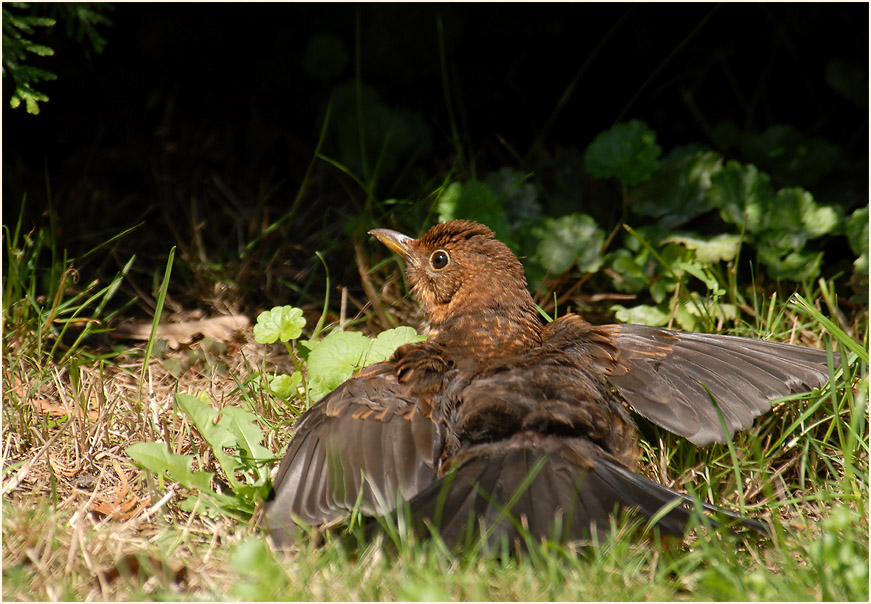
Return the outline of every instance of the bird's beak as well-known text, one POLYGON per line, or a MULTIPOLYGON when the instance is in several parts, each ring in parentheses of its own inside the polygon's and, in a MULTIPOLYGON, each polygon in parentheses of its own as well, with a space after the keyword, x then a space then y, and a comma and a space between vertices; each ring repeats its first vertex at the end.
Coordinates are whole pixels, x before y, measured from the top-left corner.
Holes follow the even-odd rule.
POLYGON ((377 238, 383 244, 406 259, 412 258, 412 251, 409 245, 414 239, 406 235, 390 229, 373 229, 368 232, 377 238))

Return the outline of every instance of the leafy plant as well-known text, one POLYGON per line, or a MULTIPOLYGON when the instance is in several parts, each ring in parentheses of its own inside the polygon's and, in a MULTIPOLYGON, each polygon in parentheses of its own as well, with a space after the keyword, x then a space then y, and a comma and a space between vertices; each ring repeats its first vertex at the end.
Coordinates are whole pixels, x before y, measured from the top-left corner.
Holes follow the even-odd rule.
POLYGON ((869 206, 855 210, 847 220, 845 226, 846 234, 849 245, 854 254, 858 256, 854 263, 853 281, 855 289, 867 292, 869 269, 868 255, 869 251, 869 206))
POLYGON ((718 153, 708 150, 695 150, 691 147, 679 147, 670 152, 663 160, 659 169, 654 172, 649 180, 630 190, 628 202, 634 214, 655 218, 659 226, 665 229, 680 227, 713 208, 712 201, 707 193, 711 185, 711 176, 722 167, 722 158, 718 153))
POLYGON ((738 315, 735 305, 720 302, 727 292, 727 278, 724 271, 718 266, 721 260, 731 261, 737 256, 739 241, 727 235, 705 238, 686 236, 661 237, 661 232, 652 228, 635 230, 627 227, 634 240, 627 240, 626 247, 617 250, 610 255, 612 269, 626 277, 614 283, 622 291, 638 292, 647 288, 657 307, 643 304, 630 308, 615 304, 611 309, 619 321, 659 326, 667 325, 676 320, 680 328, 688 330, 710 329, 726 320, 732 320, 738 315), (703 284, 703 296, 688 286, 691 280, 703 284), (645 272, 639 268, 650 263, 659 270, 645 272), (650 240, 656 236, 662 245, 657 250, 650 240))
POLYGON ((259 315, 254 329, 255 339, 258 343, 267 344, 281 340, 296 366, 296 371, 290 375, 276 375, 270 383, 270 389, 282 398, 287 399, 296 394, 299 386, 303 385, 306 397, 310 401, 316 401, 334 389, 360 369, 374 363, 387 360, 400 345, 427 339, 410 327, 402 326, 382 332, 374 340, 358 332, 335 331, 319 341, 315 332, 313 339, 296 342, 302 332, 305 322, 301 309, 288 306, 274 308, 259 315), (306 367, 302 368, 301 359, 306 359, 306 367))
POLYGON ((760 172, 752 165, 743 165, 731 160, 724 168, 711 176, 711 198, 724 220, 745 230, 757 248, 761 262, 765 265, 770 276, 776 279, 784 278, 799 282, 819 276, 822 253, 804 251, 807 241, 832 232, 839 226, 841 218, 834 207, 818 205, 810 193, 798 187, 780 189, 775 193, 768 176, 760 172))
POLYGON ((15 109, 24 102, 28 113, 39 114, 38 102, 48 102, 48 97, 33 87, 41 81, 55 80, 57 74, 26 64, 30 54, 38 56, 51 56, 55 53, 50 47, 36 43, 24 36, 32 36, 38 28, 46 28, 55 26, 55 20, 51 18, 17 13, 30 7, 24 3, 10 3, 4 5, 2 9, 3 33, 2 43, 3 57, 3 76, 10 75, 15 82, 15 89, 10 99, 10 106, 15 109))
POLYGON ((740 147, 743 156, 750 162, 771 174, 782 184, 809 187, 816 185, 835 168, 841 154, 837 147, 824 139, 807 137, 790 125, 778 124, 770 127, 760 133, 750 133, 741 138, 740 147))
POLYGON ((126 449, 127 455, 141 466, 157 475, 161 481, 168 479, 193 492, 182 500, 181 509, 192 512, 199 499, 206 507, 245 520, 252 514, 257 503, 266 497, 269 489, 267 463, 272 461, 273 454, 260 444, 264 438, 255 415, 241 408, 227 406, 218 411, 205 399, 179 393, 176 397, 176 403, 209 446, 211 453, 217 461, 228 484, 229 492, 215 490, 212 485, 215 474, 202 469, 193 470, 194 461, 201 469, 203 463, 199 455, 184 455, 171 452, 165 442, 137 442, 126 449))
MULTIPOLYGON (((203 469, 203 459, 198 455, 172 453, 166 443, 154 442, 136 443, 127 448, 127 454, 142 467, 152 472, 162 480, 169 479, 192 492, 181 501, 181 509, 191 512, 199 500, 208 508, 243 519, 250 517, 257 503, 267 497, 270 487, 266 465, 273 460, 273 454, 261 444, 264 438, 257 416, 244 409, 229 405, 216 410, 207 399, 180 393, 175 396, 178 408, 191 422, 205 442, 221 470, 228 488, 224 490, 214 488, 215 474, 203 469)), ((284 305, 261 313, 254 328, 255 340, 262 344, 282 341, 298 368, 293 374, 273 376, 269 388, 282 399, 299 398, 299 385, 305 385, 305 399, 318 400, 365 366, 388 359, 400 345, 425 339, 409 327, 400 327, 382 332, 375 338, 369 338, 358 332, 335 331, 321 340, 304 340, 296 343, 306 323, 301 309, 284 305), (300 359, 306 359, 305 368, 300 359)))
POLYGON ((2 71, 3 77, 10 76, 14 82, 14 90, 10 99, 10 106, 17 109, 23 102, 28 113, 39 114, 39 103, 49 101, 48 96, 34 88, 40 82, 53 80, 57 77, 55 73, 29 64, 32 55, 44 57, 54 55, 54 50, 47 45, 37 43, 32 40, 38 28, 53 28, 57 22, 56 15, 67 22, 67 36, 76 31, 76 38, 80 43, 86 36, 96 53, 101 53, 106 42, 96 29, 96 25, 111 25, 111 21, 104 15, 104 11, 112 9, 109 4, 76 3, 60 4, 52 7, 53 16, 38 16, 37 9, 24 2, 3 3, 2 14, 2 71))
POLYGON ((599 178, 616 178, 624 187, 635 186, 650 179, 659 166, 660 147, 656 143, 655 133, 641 120, 633 120, 627 123, 621 123, 598 135, 588 147, 585 156, 585 167, 592 176, 599 178))
MULTIPOLYGON (((269 344, 279 340, 283 343, 295 366, 296 370, 290 375, 275 375, 269 384, 274 393, 286 400, 294 393, 299 384, 303 382, 303 370, 297 350, 294 345, 294 341, 298 339, 306 322, 301 309, 288 306, 282 306, 273 308, 258 315, 257 322, 254 328, 255 340, 261 344, 269 344)), ((309 389, 305 387, 306 397, 309 389)))
POLYGON ((599 269, 604 260, 601 253, 605 240, 605 234, 588 214, 576 213, 555 218, 545 218, 531 229, 531 233, 538 241, 533 260, 539 263, 547 270, 554 274, 560 274, 575 266, 582 272, 593 272, 599 269))
POLYGON ((597 270, 603 261, 601 254, 605 238, 604 233, 589 215, 577 212, 554 218, 544 216, 538 192, 527 174, 508 168, 502 168, 481 181, 472 179, 464 183, 454 182, 443 189, 437 199, 436 209, 442 222, 462 217, 488 225, 500 240, 506 243, 517 254, 526 258, 525 267, 532 289, 536 289, 546 275, 556 276, 576 267, 581 271, 590 272, 597 270))
MULTIPOLYGON (((625 200, 635 214, 656 218, 661 228, 668 229, 684 225, 714 208, 718 209, 723 220, 732 225, 756 248, 760 262, 772 278, 802 282, 820 275, 822 253, 805 249, 808 241, 837 231, 841 218, 835 206, 819 205, 809 192, 799 187, 774 189, 769 176, 752 165, 731 160, 726 163, 717 152, 691 147, 678 148, 671 152, 658 168, 653 159, 658 152, 651 135, 640 121, 627 125, 619 124, 597 137, 587 150, 586 165, 589 172, 595 177, 616 177, 623 187, 625 200), (646 154, 646 161, 636 160, 646 154)), ((770 164, 785 174, 790 171, 805 174, 808 170, 807 162, 815 163, 823 175, 837 156, 837 151, 823 141, 805 141, 791 127, 772 128, 748 146, 754 157, 771 159, 782 156, 780 164, 770 164)), ((796 180, 786 175, 786 181, 796 180)))
POLYGON ((497 237, 511 247, 516 249, 517 245, 507 219, 506 212, 506 206, 492 188, 485 183, 475 179, 471 179, 467 183, 453 182, 443 190, 437 200, 436 207, 440 221, 447 221, 459 218, 471 218, 488 226, 496 233, 497 237))
POLYGON ((306 368, 309 379, 309 395, 311 400, 318 400, 330 392, 361 369, 369 365, 389 359, 395 350, 403 344, 425 340, 426 336, 419 335, 412 327, 401 326, 380 333, 376 338, 370 338, 358 332, 342 331, 335 331, 319 341, 306 340, 299 343, 308 350, 306 368))

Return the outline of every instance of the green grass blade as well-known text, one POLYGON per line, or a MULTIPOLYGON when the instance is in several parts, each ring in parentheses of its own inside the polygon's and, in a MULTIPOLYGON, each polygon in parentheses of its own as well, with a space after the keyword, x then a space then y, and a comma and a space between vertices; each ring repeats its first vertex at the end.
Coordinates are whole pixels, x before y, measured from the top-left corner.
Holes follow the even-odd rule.
POLYGON ((142 399, 142 388, 144 383, 146 370, 152 353, 157 330, 162 313, 162 311, 169 287, 169 281, 175 254, 176 247, 174 245, 170 250, 167 262, 164 276, 159 293, 157 298, 151 332, 147 342, 139 379, 138 397, 141 402, 142 399))

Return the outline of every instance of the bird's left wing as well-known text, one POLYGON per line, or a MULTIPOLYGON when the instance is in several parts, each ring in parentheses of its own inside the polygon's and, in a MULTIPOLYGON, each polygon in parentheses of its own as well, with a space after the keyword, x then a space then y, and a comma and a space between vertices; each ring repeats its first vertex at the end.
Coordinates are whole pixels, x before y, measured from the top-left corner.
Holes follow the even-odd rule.
POLYGON ((748 428, 756 417, 770 409, 772 400, 794 393, 809 391, 824 385, 828 379, 827 357, 824 350, 732 336, 669 331, 659 328, 628 324, 603 326, 610 335, 617 352, 616 364, 606 377, 636 412, 657 424, 700 445, 725 441, 737 430, 748 428), (725 422, 723 427, 711 397, 716 401, 725 422))
POLYGON ((545 334, 550 343, 593 367, 611 383, 617 391, 636 412, 658 425, 699 445, 726 441, 735 431, 750 427, 756 417, 769 410, 774 399, 824 386, 828 379, 827 356, 824 350, 733 336, 671 331, 661 328, 629 324, 593 326, 577 315, 568 314, 547 325, 545 334), (717 405, 726 425, 721 425, 717 405))
POLYGON ((382 515, 392 510, 400 499, 410 498, 437 478, 436 468, 441 441, 439 428, 431 421, 431 411, 426 402, 410 395, 397 379, 391 363, 387 362, 369 367, 312 406, 298 421, 292 438, 274 481, 273 493, 266 505, 265 522, 276 541, 280 543, 295 539, 298 524, 321 528, 345 520, 355 508, 365 515, 382 515))

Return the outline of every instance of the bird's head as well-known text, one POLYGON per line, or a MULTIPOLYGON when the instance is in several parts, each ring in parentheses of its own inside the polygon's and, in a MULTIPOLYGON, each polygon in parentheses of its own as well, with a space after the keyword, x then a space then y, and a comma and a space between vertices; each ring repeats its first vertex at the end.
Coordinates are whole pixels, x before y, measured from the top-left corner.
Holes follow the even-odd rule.
POLYGON ((405 259, 408 277, 414 293, 422 303, 432 324, 438 326, 455 317, 469 314, 513 316, 521 320, 538 322, 535 307, 527 288, 523 267, 508 247, 494 238, 494 232, 482 224, 464 220, 454 220, 436 225, 418 239, 387 229, 376 229, 369 232, 381 242, 405 259))

